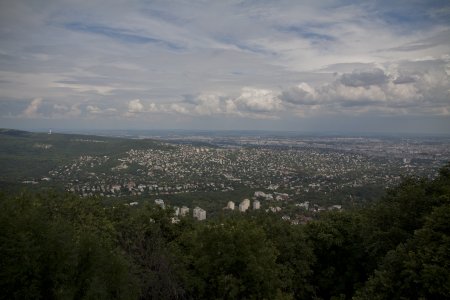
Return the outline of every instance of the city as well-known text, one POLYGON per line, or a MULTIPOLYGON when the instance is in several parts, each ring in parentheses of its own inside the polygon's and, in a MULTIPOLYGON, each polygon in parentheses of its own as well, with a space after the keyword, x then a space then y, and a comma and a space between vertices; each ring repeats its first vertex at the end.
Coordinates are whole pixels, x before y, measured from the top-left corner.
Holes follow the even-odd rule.
MULTIPOLYGON (((97 195, 101 197, 123 199, 132 203, 142 200, 163 198, 170 205, 189 205, 180 201, 170 202, 175 197, 194 198, 206 192, 208 196, 208 207, 215 216, 230 200, 238 203, 247 198, 262 200, 262 206, 266 211, 280 212, 280 217, 297 217, 306 202, 311 203, 308 211, 315 212, 335 207, 346 209, 363 205, 382 195, 386 188, 395 186, 406 176, 427 176, 431 179, 437 174, 437 170, 450 159, 450 138, 412 137, 408 138, 380 137, 339 137, 328 136, 306 137, 246 135, 221 136, 219 131, 214 137, 201 135, 177 136, 152 136, 158 139, 161 147, 129 150, 108 155, 83 155, 65 164, 59 165, 40 178, 29 178, 23 183, 62 184, 69 191, 84 197, 97 195)), ((78 143, 102 144, 107 141, 91 139, 73 139, 78 143)), ((37 144, 41 152, 51 148, 52 144, 37 144)))

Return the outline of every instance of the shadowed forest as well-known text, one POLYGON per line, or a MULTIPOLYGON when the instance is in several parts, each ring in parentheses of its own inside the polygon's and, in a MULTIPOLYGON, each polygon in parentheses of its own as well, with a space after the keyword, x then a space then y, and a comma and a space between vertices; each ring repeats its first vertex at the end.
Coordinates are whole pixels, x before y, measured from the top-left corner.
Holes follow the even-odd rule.
POLYGON ((305 225, 293 225, 265 212, 251 212, 244 214, 231 214, 199 223, 188 217, 175 224, 171 220, 173 212, 151 205, 136 208, 123 205, 104 204, 100 198, 79 198, 73 195, 50 192, 13 195, 2 194, 0 202, 0 299, 450 299, 450 165, 446 165, 436 179, 407 178, 398 186, 387 191, 385 196, 364 209, 341 212, 326 212, 305 225))

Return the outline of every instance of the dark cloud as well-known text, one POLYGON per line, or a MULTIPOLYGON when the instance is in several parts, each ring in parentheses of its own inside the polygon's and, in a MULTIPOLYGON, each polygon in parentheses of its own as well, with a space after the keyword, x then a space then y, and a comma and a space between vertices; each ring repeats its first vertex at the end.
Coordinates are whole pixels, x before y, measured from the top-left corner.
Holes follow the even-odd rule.
POLYGON ((346 86, 353 87, 366 87, 374 85, 380 85, 388 82, 389 78, 384 72, 383 70, 376 68, 377 69, 359 71, 359 70, 354 71, 351 73, 343 74, 340 78, 339 82, 346 86))
POLYGON ((402 113, 421 114, 448 114, 450 94, 449 87, 450 77, 447 71, 448 61, 442 60, 426 60, 424 61, 404 61, 393 64, 385 64, 383 67, 390 72, 377 68, 362 71, 358 70, 338 76, 334 81, 314 87, 304 83, 297 86, 288 88, 281 92, 280 98, 284 103, 298 105, 303 110, 309 110, 308 105, 314 105, 314 111, 330 111, 343 113, 348 111, 361 112, 386 112, 390 114, 397 114, 400 108, 402 113))
POLYGON ((198 97, 199 95, 186 94, 182 96, 183 98, 183 102, 190 104, 198 104, 199 102, 198 97))
POLYGON ((314 98, 312 93, 311 95, 311 88, 303 83, 303 87, 302 85, 288 88, 282 92, 279 98, 283 101, 294 104, 299 105, 314 105, 318 103, 314 98))
POLYGON ((342 100, 338 102, 339 105, 344 108, 360 107, 375 106, 382 104, 382 101, 376 100, 367 99, 361 98, 362 99, 352 100, 342 100))
POLYGON ((279 30, 283 32, 285 32, 292 33, 301 37, 309 40, 313 42, 323 41, 330 42, 334 41, 337 39, 335 37, 328 34, 320 33, 316 31, 309 29, 308 26, 289 26, 287 27, 280 27, 279 30))
POLYGON ((164 47, 168 48, 172 50, 180 50, 184 48, 180 45, 166 40, 142 34, 138 34, 128 30, 93 24, 88 24, 75 22, 65 24, 65 28, 75 31, 83 32, 105 36, 119 41, 124 43, 141 44, 148 44, 148 43, 160 45, 164 47))
POLYGON ((416 82, 416 79, 414 77, 410 76, 400 76, 396 78, 392 81, 395 84, 407 84, 416 82))

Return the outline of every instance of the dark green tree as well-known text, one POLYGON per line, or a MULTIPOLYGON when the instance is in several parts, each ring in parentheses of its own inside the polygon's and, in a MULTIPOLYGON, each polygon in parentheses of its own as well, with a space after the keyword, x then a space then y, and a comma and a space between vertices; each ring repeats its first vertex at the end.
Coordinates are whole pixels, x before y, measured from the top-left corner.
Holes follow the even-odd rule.
POLYGON ((440 170, 439 175, 436 179, 431 181, 426 179, 410 178, 405 178, 403 182, 398 186, 392 189, 388 190, 387 195, 374 204, 371 208, 365 210, 366 220, 363 224, 366 249, 371 261, 371 269, 375 268, 377 264, 381 261, 388 251, 395 249, 401 243, 403 243, 413 236, 414 231, 422 227, 425 221, 426 216, 431 213, 433 208, 450 202, 450 165, 446 165, 440 170))
POLYGON ((311 281, 313 273, 312 268, 316 260, 314 255, 312 246, 305 233, 302 226, 294 226, 275 215, 269 214, 261 213, 257 215, 257 223, 264 231, 267 237, 275 246, 279 254, 276 261, 279 266, 280 270, 279 276, 282 283, 282 290, 286 293, 291 294, 297 299, 303 299, 312 298, 314 294, 314 289, 311 281))
MULTIPOLYGON (((175 239, 181 232, 180 229, 181 225, 172 224, 171 219, 171 211, 148 205, 137 210, 131 209, 125 206, 119 207, 111 211, 111 216, 114 221, 117 233, 118 241, 120 246, 133 263, 133 270, 139 286, 141 299, 180 299, 184 298, 184 291, 181 286, 176 270, 176 260, 169 247, 168 242, 175 239)), ((186 225, 184 221, 182 225, 186 225)))
POLYGON ((128 272, 129 264, 114 245, 113 241, 109 239, 110 233, 109 229, 101 230, 103 220, 98 216, 102 215, 103 208, 96 212, 92 211, 89 202, 72 202, 63 195, 49 194, 43 195, 24 194, 13 198, 0 196, 0 281, 1 297, 5 299, 131 299, 135 298, 133 279, 128 272), (75 210, 71 216, 66 209, 69 204, 75 210), (79 212, 79 216, 74 215, 79 212))
POLYGON ((445 205, 440 207, 436 207, 430 215, 426 218, 426 222, 423 228, 416 231, 413 238, 405 243, 399 245, 396 249, 389 252, 383 260, 383 262, 363 288, 359 291, 355 299, 450 299, 450 205, 445 205))
POLYGON ((276 261, 278 253, 272 242, 268 240, 263 230, 253 222, 242 219, 236 220, 232 219, 221 222, 215 222, 204 224, 184 234, 179 240, 179 248, 182 253, 186 253, 183 259, 186 267, 185 282, 189 298, 196 299, 274 299, 277 295, 281 297, 281 284, 279 275, 280 268, 276 261))
POLYGON ((312 267, 313 274, 311 283, 314 286, 315 296, 320 299, 341 298, 350 298, 356 286, 364 282, 366 275, 366 263, 363 240, 361 234, 361 228, 362 218, 358 213, 354 212, 350 213, 342 212, 331 212, 322 215, 320 220, 308 223, 305 228, 308 240, 312 243, 316 261, 312 267))

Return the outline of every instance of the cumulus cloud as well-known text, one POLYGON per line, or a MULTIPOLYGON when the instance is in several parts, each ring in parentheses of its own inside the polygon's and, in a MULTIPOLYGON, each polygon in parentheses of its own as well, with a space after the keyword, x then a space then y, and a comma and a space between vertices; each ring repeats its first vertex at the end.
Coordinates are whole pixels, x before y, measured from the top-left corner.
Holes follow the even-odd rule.
POLYGON ((410 76, 400 75, 392 81, 395 84, 405 84, 414 83, 416 80, 417 79, 412 76, 410 76))
POLYGON ((403 113, 445 115, 450 105, 450 76, 446 70, 448 62, 444 61, 437 62, 433 60, 426 62, 415 62, 407 61, 385 66, 384 70, 380 68, 357 70, 339 75, 334 81, 313 87, 305 83, 287 89, 281 93, 280 98, 285 104, 297 107, 302 107, 303 112, 314 106, 315 111, 320 110, 324 112, 363 112, 374 111, 405 114, 403 113))
POLYGON ((60 118, 72 118, 79 117, 82 113, 81 109, 80 108, 81 103, 76 103, 71 105, 59 104, 58 103, 53 105, 53 111, 51 115, 52 117, 57 119, 60 118))
POLYGON ((148 106, 148 111, 153 113, 160 112, 160 108, 154 103, 150 103, 149 108, 148 106))
POLYGON ((38 112, 38 110, 42 103, 42 98, 36 98, 34 99, 33 99, 26 109, 22 112, 22 116, 29 118, 33 118, 41 116, 40 115, 38 112))
POLYGON ((177 113, 182 114, 187 114, 189 113, 187 109, 181 105, 176 103, 174 103, 170 105, 168 111, 177 113))
POLYGON ((91 105, 88 105, 86 108, 87 112, 93 114, 97 114, 101 113, 101 109, 99 107, 91 105))
POLYGON ((89 114, 96 115, 111 115, 117 113, 117 109, 115 108, 110 108, 102 109, 95 105, 88 105, 87 107, 86 105, 86 110, 89 114))
POLYGON ((315 89, 308 84, 303 82, 296 86, 291 87, 282 92, 280 98, 284 101, 294 104, 305 105, 314 105, 318 104, 319 100, 320 100, 315 89))
POLYGON ((135 114, 140 113, 144 111, 144 106, 141 102, 140 99, 136 99, 129 101, 128 106, 128 111, 126 111, 130 114, 135 114))
POLYGON ((223 110, 224 96, 218 93, 203 93, 196 95, 185 95, 182 103, 183 107, 186 107, 192 114, 199 115, 205 115, 222 114, 223 110))
POLYGON ((194 111, 196 114, 203 115, 208 115, 219 114, 223 113, 222 104, 222 100, 220 96, 221 95, 213 94, 202 94, 195 98, 194 103, 195 106, 194 111))
POLYGON ((221 115, 219 116, 235 115, 245 117, 261 117, 279 111, 282 107, 282 102, 273 91, 265 89, 260 89, 248 87, 243 87, 237 96, 225 96, 220 93, 202 93, 198 95, 185 95, 183 102, 178 102, 166 104, 159 104, 151 103, 147 112, 158 113, 169 113, 184 114, 194 116, 204 116, 221 115))
POLYGON ((347 74, 343 74, 340 78, 340 83, 346 86, 353 87, 368 87, 374 85, 381 85, 387 83, 389 78, 384 72, 384 71, 378 68, 370 70, 356 70, 351 73, 347 74))
POLYGON ((279 111, 281 108, 281 101, 278 97, 273 91, 265 89, 261 89, 246 87, 242 89, 240 96, 233 101, 237 109, 245 112, 258 113, 269 113, 279 111))
POLYGON ((108 108, 103 111, 108 114, 113 114, 117 112, 117 109, 115 108, 108 108))
POLYGON ((147 109, 142 110, 148 113, 154 113, 173 114, 188 114, 190 113, 188 109, 186 107, 179 103, 166 103, 162 104, 150 103, 147 109))
MULTIPOLYGON (((2 114, 22 117, 61 118, 83 118, 117 114, 120 118, 164 114, 163 122, 178 114, 193 120, 197 116, 213 116, 224 120, 229 117, 252 118, 271 118, 311 112, 319 114, 367 111, 437 115, 446 115, 449 107, 449 68, 448 54, 450 50, 448 14, 444 16, 436 11, 448 11, 448 3, 430 4, 426 1, 404 1, 400 4, 376 2, 370 5, 355 3, 349 6, 347 1, 283 2, 250 1, 202 2, 201 13, 196 5, 182 5, 168 1, 145 3, 133 0, 126 7, 114 2, 105 11, 102 2, 94 1, 86 3, 43 1, 38 11, 31 1, 17 0, 14 5, 3 5, 0 11, 3 28, 8 33, 2 40, 0 63, 0 98, 13 104, 2 105, 2 114), (30 101, 37 95, 46 100, 30 101), (39 36, 39 40, 28 37, 39 36)), ((120 126, 117 122, 107 121, 110 126, 120 126)), ((125 125, 129 120, 116 118, 125 125)))
MULTIPOLYGON (((214 115, 221 116, 236 116, 254 118, 259 118, 275 117, 274 113, 278 112, 283 109, 282 101, 279 98, 277 93, 271 90, 248 87, 243 87, 236 96, 225 96, 220 93, 202 93, 198 95, 185 95, 183 101, 177 102, 160 104, 152 103, 148 106, 146 112, 153 113, 181 114, 193 116, 210 116, 214 115)), ((138 110, 143 112, 143 109, 138 110)))

